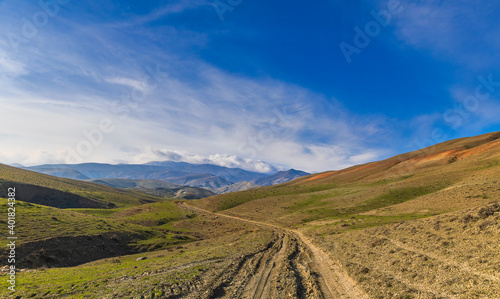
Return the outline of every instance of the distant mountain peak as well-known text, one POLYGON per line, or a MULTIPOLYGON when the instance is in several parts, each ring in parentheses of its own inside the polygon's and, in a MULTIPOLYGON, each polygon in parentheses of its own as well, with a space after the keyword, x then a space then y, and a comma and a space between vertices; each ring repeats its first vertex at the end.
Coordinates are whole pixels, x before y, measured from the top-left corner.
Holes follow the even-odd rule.
POLYGON ((18 163, 14 163, 9 165, 10 166, 19 168, 23 168, 26 167, 18 163))
POLYGON ((206 188, 218 192, 222 190, 232 191, 244 188, 249 188, 284 183, 301 176, 308 175, 308 173, 293 169, 277 172, 273 174, 267 174, 249 171, 239 168, 232 168, 210 164, 193 164, 185 162, 165 161, 157 161, 144 164, 119 164, 115 165, 100 163, 87 163, 67 165, 65 164, 50 164, 30 167, 26 167, 25 169, 60 177, 82 180, 103 179, 121 179, 160 180, 186 186, 206 188), (230 188, 223 188, 227 186, 233 186, 230 188))
POLYGON ((270 176, 263 178, 257 179, 251 182, 261 186, 266 186, 284 183, 290 181, 299 177, 305 176, 311 174, 306 172, 293 169, 289 169, 289 170, 280 171, 270 176))

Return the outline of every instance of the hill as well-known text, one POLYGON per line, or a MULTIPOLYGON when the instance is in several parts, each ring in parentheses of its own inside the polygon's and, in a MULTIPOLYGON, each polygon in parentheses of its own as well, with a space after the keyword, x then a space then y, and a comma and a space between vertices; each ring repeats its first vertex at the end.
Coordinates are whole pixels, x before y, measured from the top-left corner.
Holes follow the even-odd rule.
POLYGON ((248 182, 261 186, 286 182, 300 176, 306 175, 307 173, 295 170, 283 171, 272 174, 267 174, 247 171, 239 168, 231 168, 208 164, 193 164, 182 162, 164 161, 166 162, 151 162, 144 164, 120 164, 116 165, 97 163, 88 163, 68 165, 66 164, 51 164, 27 167, 24 167, 24 169, 55 176, 79 180, 108 179, 123 179, 160 180, 187 186, 205 188, 218 193, 222 190, 242 190, 237 186, 244 186, 249 187, 248 182))
POLYGON ((168 161, 164 162, 152 162, 144 164, 120 164, 116 165, 99 163, 67 164, 51 164, 27 167, 25 169, 47 174, 73 179, 77 179, 81 180, 110 178, 131 179, 150 179, 168 181, 173 183, 195 187, 208 187, 215 188, 243 181, 248 181, 267 176, 267 174, 252 172, 237 168, 229 168, 215 165, 205 164, 192 164, 184 162, 179 162, 168 161))
POLYGON ((102 184, 116 188, 132 189, 144 192, 152 195, 168 197, 168 198, 187 199, 198 199, 215 195, 216 194, 206 189, 195 187, 189 187, 158 180, 145 180, 123 179, 95 179, 88 181, 95 183, 102 184))
POLYGON ((252 183, 253 183, 260 186, 266 186, 275 185, 287 182, 303 176, 310 175, 310 173, 305 172, 293 169, 289 169, 291 170, 284 171, 280 171, 270 176, 253 180, 252 183))
POLYGON ((297 178, 286 183, 188 201, 166 201, 113 209, 59 209, 23 203, 19 206, 32 221, 19 230, 25 237, 19 249, 36 272, 19 272, 19 293, 5 294, 7 281, 0 281, 0 294, 12 297, 55 298, 159 297, 188 298, 496 298, 500 292, 499 257, 500 235, 500 190, 497 183, 500 173, 500 132, 475 137, 453 140, 424 149, 396 156, 385 160, 297 178), (97 244, 95 256, 84 255, 90 246, 86 239, 97 244), (46 270, 39 269, 40 263, 56 266, 46 270), (67 243, 70 250, 55 251, 67 243), (106 257, 104 247, 112 254, 101 260, 93 259, 106 257), (74 267, 75 261, 79 262, 94 261, 74 267), (53 262, 58 255, 62 256, 60 264, 53 262), (42 225, 41 231, 33 230, 34 225, 42 225))
MULTIPOLYGON (((289 221, 292 217, 297 217, 294 222, 311 221, 316 217, 334 216, 347 212, 357 213, 369 211, 390 204, 402 203, 429 194, 440 195, 439 200, 446 200, 447 195, 453 193, 473 175, 483 178, 490 177, 489 172, 496 170, 500 162, 499 133, 493 133, 475 137, 453 140, 417 151, 400 155, 381 161, 354 166, 346 169, 305 176, 283 184, 230 194, 224 194, 205 200, 201 200, 193 204, 213 211, 249 209, 256 211, 258 205, 269 204, 275 207, 274 211, 289 221)), ((424 208, 434 212, 448 211, 439 202, 434 201, 424 208)), ((453 203, 447 202, 446 205, 458 207, 467 200, 455 197, 453 203)), ((262 213, 254 213, 263 217, 269 216, 262 213)), ((493 184, 488 179, 482 183, 493 184)), ((273 214, 272 218, 276 220, 280 218, 273 214)))
MULTIPOLYGON (((63 267, 74 266, 99 259, 151 250, 185 242, 193 237, 173 238, 175 234, 166 232, 160 225, 165 225, 170 222, 184 218, 187 213, 168 202, 162 203, 163 213, 158 215, 146 215, 147 219, 141 216, 134 208, 122 209, 65 209, 61 209, 29 203, 18 200, 15 205, 18 216, 17 223, 15 227, 15 235, 19 237, 16 241, 16 248, 17 258, 16 267, 27 269, 46 267, 63 267)), ((141 211, 154 210, 154 204, 142 205, 141 211)), ((0 259, 7 261, 8 251, 4 249, 0 253, 0 259)), ((7 199, 0 199, 0 207, 7 210, 7 199)), ((8 237, 6 229, 0 235, 4 238, 8 237)), ((7 226, 7 220, 0 220, 0 222, 7 226)))
POLYGON ((226 215, 301 231, 313 239, 316 244, 340 263, 345 271, 373 298, 471 298, 475 297, 494 298, 500 293, 498 269, 500 262, 498 251, 500 236, 500 216, 498 179, 500 175, 500 133, 492 133, 474 137, 452 140, 420 150, 400 155, 381 161, 364 164, 340 170, 305 176, 284 184, 206 198, 189 203, 200 208, 221 212, 226 215))
POLYGON ((230 185, 217 188, 214 190, 217 194, 230 193, 234 192, 247 190, 260 187, 262 187, 252 182, 248 182, 244 181, 245 182, 241 182, 230 185))
POLYGON ((142 193, 144 192, 122 190, 98 184, 55 177, 5 165, 0 164, 0 197, 6 197, 7 187, 17 187, 17 193, 24 201, 39 204, 55 207, 66 208, 103 208, 129 206, 164 200, 163 198, 142 193))

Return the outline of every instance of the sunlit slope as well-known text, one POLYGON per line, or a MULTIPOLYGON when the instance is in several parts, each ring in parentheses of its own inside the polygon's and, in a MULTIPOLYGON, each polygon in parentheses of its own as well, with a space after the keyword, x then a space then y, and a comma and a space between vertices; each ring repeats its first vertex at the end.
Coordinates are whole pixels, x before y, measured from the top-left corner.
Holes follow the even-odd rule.
POLYGON ((8 187, 16 187, 17 199, 29 202, 62 208, 103 208, 127 206, 135 205, 143 203, 159 201, 165 199, 135 191, 123 190, 97 184, 55 177, 0 164, 0 197, 6 197, 6 191, 8 187))
MULTIPOLYGON (((46 266, 70 266, 109 256, 120 255, 138 251, 130 245, 137 240, 150 238, 157 233, 153 229, 110 219, 105 219, 68 210, 55 208, 18 201, 16 205, 17 222, 15 227, 16 245, 17 261, 16 266, 20 268, 34 268, 46 266)), ((7 211, 7 199, 0 199, 0 206, 7 211)), ((7 250, 2 250, 0 255, 6 262, 7 250)), ((8 230, 1 234, 6 239, 8 230)), ((7 220, 1 221, 7 228, 7 220)))
MULTIPOLYGON (((36 268, 46 266, 53 267, 72 266, 102 258, 165 248, 171 245, 188 242, 194 239, 187 233, 171 232, 171 223, 184 219, 190 213, 171 202, 164 202, 140 205, 135 207, 114 209, 61 209, 18 201, 16 207, 17 222, 14 230, 17 237, 16 242, 20 268, 36 268)), ((7 211, 7 199, 0 199, 0 207, 7 211)), ((8 254, 7 250, 1 250, 0 257, 4 257, 8 254)), ((6 238, 9 231, 5 230, 0 236, 6 238)), ((0 220, 0 224, 7 226, 7 220, 0 220)))
POLYGON ((358 217, 365 218, 364 223, 359 222, 359 227, 374 225, 373 221, 382 223, 396 221, 401 218, 418 218, 455 210, 475 207, 499 198, 500 194, 496 178, 500 177, 500 133, 492 133, 479 136, 448 141, 425 149, 401 155, 382 161, 369 163, 341 170, 306 176, 284 184, 206 198, 193 203, 200 207, 234 214, 258 220, 267 221, 285 225, 294 225, 312 221, 358 217), (381 216, 374 220, 374 216, 381 216))

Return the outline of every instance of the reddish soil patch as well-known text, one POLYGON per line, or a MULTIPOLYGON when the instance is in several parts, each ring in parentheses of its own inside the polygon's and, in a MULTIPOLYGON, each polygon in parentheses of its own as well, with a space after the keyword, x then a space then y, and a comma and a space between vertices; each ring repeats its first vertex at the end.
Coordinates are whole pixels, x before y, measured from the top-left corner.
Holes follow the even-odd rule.
POLYGON ((326 177, 335 173, 336 172, 325 172, 327 173, 323 173, 312 177, 303 181, 304 182, 310 181, 326 177))

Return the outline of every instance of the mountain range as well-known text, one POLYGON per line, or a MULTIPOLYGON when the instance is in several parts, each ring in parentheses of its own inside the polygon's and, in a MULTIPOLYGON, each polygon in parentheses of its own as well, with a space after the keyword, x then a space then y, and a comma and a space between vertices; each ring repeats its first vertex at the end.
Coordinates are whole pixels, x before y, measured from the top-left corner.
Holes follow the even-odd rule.
MULTIPOLYGON (((183 162, 166 161, 160 162, 156 161, 143 164, 117 164, 117 165, 97 163, 69 164, 48 164, 21 168, 58 177, 102 183, 114 187, 124 185, 141 190, 155 193, 154 189, 163 187, 156 187, 152 189, 145 188, 144 185, 151 186, 151 180, 167 182, 175 184, 169 194, 179 191, 181 186, 203 188, 215 193, 224 193, 245 190, 261 186, 265 186, 287 182, 296 178, 310 174, 305 172, 292 169, 269 174, 253 172, 237 168, 231 168, 209 164, 194 164, 183 162), (133 180, 137 181, 120 182, 116 179, 133 180), (149 180, 148 184, 136 180, 149 180), (111 181, 103 181, 103 179, 115 179, 111 181)), ((195 198, 209 193, 197 191, 195 198)), ((195 191, 193 188, 190 192, 195 191)))
MULTIPOLYGON (((6 288, 7 280, 0 281, 0 298, 109 298, 113 297, 184 298, 498 298, 500 287, 498 274, 500 239, 500 131, 475 137, 456 139, 384 160, 306 176, 282 184, 185 201, 156 196, 179 186, 164 181, 141 179, 95 179, 91 182, 61 178, 0 164, 0 204, 6 210, 13 205, 21 217, 15 227, 16 265, 24 282, 14 295, 6 288), (151 194, 144 193, 142 189, 156 190, 151 194), (103 281, 112 287, 102 288, 103 281)), ((290 170, 255 182, 272 184, 300 173, 290 170)), ((7 261, 11 248, 0 249, 0 259, 7 261)), ((243 180, 238 188, 251 187, 256 183, 243 180)), ((7 273, 6 265, 0 270, 7 273)))
POLYGON ((86 180, 93 183, 105 185, 116 188, 131 189, 141 191, 152 195, 182 199, 198 199, 215 195, 216 193, 213 192, 204 188, 185 186, 159 180, 137 179, 98 179, 86 180))

